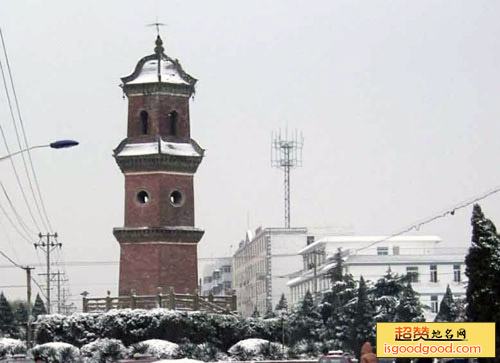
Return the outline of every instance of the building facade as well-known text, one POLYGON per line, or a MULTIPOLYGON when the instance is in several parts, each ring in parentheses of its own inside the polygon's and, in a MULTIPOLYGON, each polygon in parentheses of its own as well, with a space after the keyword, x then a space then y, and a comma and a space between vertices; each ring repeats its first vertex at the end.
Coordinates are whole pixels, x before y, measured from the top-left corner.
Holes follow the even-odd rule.
POLYGON ((297 253, 318 238, 332 233, 333 229, 307 228, 264 228, 260 227, 253 231, 247 231, 245 239, 240 242, 236 251, 233 256, 233 285, 237 298, 238 312, 243 316, 251 316, 256 308, 261 316, 274 309, 283 293, 290 302, 290 290, 287 286, 289 275, 302 267, 302 256, 297 253))
POLYGON ((194 192, 193 181, 194 175, 203 157, 204 151, 190 136, 189 100, 193 93, 196 79, 184 72, 179 62, 165 54, 162 40, 158 35, 154 53, 141 59, 132 74, 122 78, 122 89, 128 100, 127 136, 114 151, 114 157, 125 178, 125 215, 123 227, 115 228, 113 232, 120 245, 119 295, 128 295, 132 289, 138 294, 155 294, 160 286, 166 291, 170 287, 182 292, 193 292, 198 288, 197 263, 197 245, 204 232, 194 226, 194 192))
POLYGON ((232 295, 233 291, 232 274, 232 260, 229 256, 228 258, 219 258, 204 266, 202 276, 200 279, 200 291, 202 296, 215 295, 232 295))
POLYGON ((433 320, 439 309, 439 305, 449 284, 455 297, 465 297, 465 260, 466 249, 440 247, 441 239, 435 236, 401 236, 389 238, 382 236, 333 236, 320 239, 299 251, 302 258, 302 268, 294 274, 287 284, 290 289, 292 305, 300 302, 308 290, 319 299, 323 293, 332 289, 328 273, 335 265, 333 257, 341 247, 346 273, 350 273, 357 280, 362 276, 367 280, 375 281, 385 275, 389 268, 398 275, 411 274, 413 288, 420 294, 421 302, 430 308, 426 311, 426 320, 433 320))

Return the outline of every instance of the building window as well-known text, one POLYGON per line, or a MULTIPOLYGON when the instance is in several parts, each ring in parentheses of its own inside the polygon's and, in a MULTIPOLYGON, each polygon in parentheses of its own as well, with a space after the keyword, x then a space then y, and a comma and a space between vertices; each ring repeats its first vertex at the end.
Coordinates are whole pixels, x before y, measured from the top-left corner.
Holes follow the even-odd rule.
POLYGON ((307 245, 309 245, 313 243, 314 243, 315 239, 315 237, 313 236, 307 236, 307 245))
POLYGON ((393 246, 393 255, 398 255, 400 254, 400 250, 399 246, 393 246))
POLYGON ((419 278, 418 267, 407 267, 406 269, 407 275, 411 283, 417 283, 419 278))
POLYGON ((174 136, 177 135, 178 121, 178 114, 175 110, 169 113, 170 129, 170 134, 174 136))
POLYGON ((231 272, 231 266, 223 266, 223 271, 224 273, 228 273, 231 272))
POLYGON ((388 255, 389 249, 388 247, 377 247, 377 255, 388 255))
POLYGON ((436 283, 437 281, 438 283, 438 278, 437 265, 430 265, 430 282, 436 283))
POLYGON ((438 313, 438 296, 434 295, 432 295, 431 298, 431 312, 434 313, 438 313))
POLYGON ((142 133, 143 135, 147 135, 149 130, 148 119, 148 113, 145 111, 141 111, 140 114, 141 127, 142 133))
POLYGON ((454 272, 454 282, 461 282, 461 266, 458 264, 457 264, 453 266, 454 272))

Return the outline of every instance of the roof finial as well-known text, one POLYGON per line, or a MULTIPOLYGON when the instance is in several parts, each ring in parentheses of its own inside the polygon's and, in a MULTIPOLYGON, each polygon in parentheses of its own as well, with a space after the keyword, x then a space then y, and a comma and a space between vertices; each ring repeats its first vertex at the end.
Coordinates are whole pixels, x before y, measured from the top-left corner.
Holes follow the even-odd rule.
POLYGON ((146 26, 155 26, 157 31, 157 37, 155 42, 156 46, 154 50, 156 54, 161 54, 164 52, 163 43, 162 39, 161 39, 159 31, 160 27, 161 26, 165 26, 165 24, 158 22, 158 20, 154 23, 149 24, 146 26))
POLYGON ((164 51, 163 42, 159 34, 158 33, 155 43, 156 47, 155 45, 154 51, 157 55, 161 55, 164 51))

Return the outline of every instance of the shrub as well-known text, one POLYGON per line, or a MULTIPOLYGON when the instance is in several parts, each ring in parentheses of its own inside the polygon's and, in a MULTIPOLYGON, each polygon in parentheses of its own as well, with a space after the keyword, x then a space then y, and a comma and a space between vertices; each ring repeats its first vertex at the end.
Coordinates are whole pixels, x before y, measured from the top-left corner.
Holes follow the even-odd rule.
POLYGON ((81 349, 81 353, 84 362, 93 363, 95 362, 100 363, 113 362, 126 357, 128 353, 128 351, 122 343, 121 341, 114 339, 109 339, 105 338, 103 339, 99 339, 91 343, 84 345, 81 349))
POLYGON ((179 349, 179 345, 165 340, 154 339, 150 339, 136 344, 132 346, 132 354, 138 353, 143 354, 147 354, 159 359, 170 359, 176 357, 178 354, 179 349))
POLYGON ((21 354, 25 354, 26 352, 26 346, 24 342, 20 340, 16 339, 6 338, 0 338, 0 359, 2 359, 8 355, 21 354))
POLYGON ((72 345, 67 343, 57 342, 53 342, 35 346, 30 352, 33 357, 40 357, 44 362, 51 363, 72 363, 78 360, 80 356, 78 348, 77 348, 72 345))
POLYGON ((231 347, 228 352, 233 359, 246 361, 251 360, 278 359, 282 359, 286 355, 284 347, 280 344, 271 342, 263 339, 246 339, 240 341, 231 347))

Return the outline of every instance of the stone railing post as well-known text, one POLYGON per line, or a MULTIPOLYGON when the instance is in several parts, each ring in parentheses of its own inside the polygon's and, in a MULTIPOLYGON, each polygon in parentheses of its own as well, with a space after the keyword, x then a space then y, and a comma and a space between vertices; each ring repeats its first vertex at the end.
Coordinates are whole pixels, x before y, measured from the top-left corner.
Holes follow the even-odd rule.
POLYGON ((231 311, 237 311, 237 297, 235 293, 233 292, 232 296, 231 297, 231 308, 230 306, 231 311))
POLYGON ((162 287, 158 287, 157 290, 157 306, 158 308, 162 308, 163 307, 162 304, 163 295, 162 292, 162 287))
POLYGON ((109 289, 107 292, 105 307, 105 310, 108 311, 112 309, 112 300, 110 295, 111 293, 109 289))
POLYGON ((130 308, 132 309, 136 309, 136 290, 134 289, 131 290, 130 303, 130 308))
POLYGON ((175 310, 176 306, 175 298, 175 294, 174 287, 170 287, 169 292, 169 304, 168 308, 172 310, 175 310))
POLYGON ((193 297, 193 310, 196 311, 200 310, 200 307, 199 294, 198 290, 195 290, 193 297))
POLYGON ((88 300, 86 296, 84 294, 82 304, 83 309, 82 309, 84 313, 88 312, 88 300))

